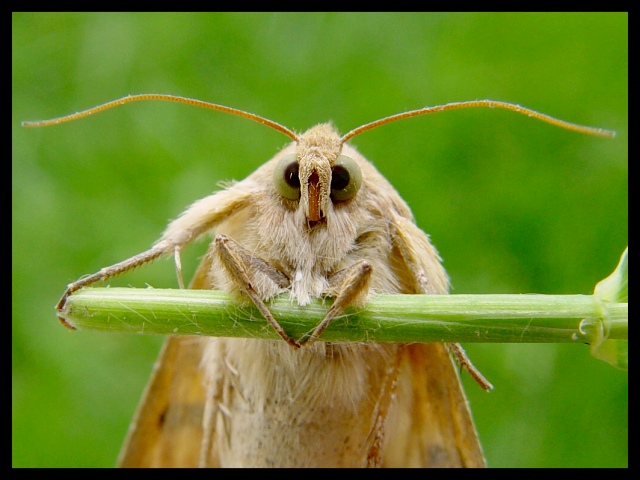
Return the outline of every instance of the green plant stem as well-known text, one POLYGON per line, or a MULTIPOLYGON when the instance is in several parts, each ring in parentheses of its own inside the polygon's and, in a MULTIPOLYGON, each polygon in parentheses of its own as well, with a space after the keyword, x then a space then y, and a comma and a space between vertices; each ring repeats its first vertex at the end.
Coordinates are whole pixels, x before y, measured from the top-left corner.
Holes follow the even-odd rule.
MULTIPOLYGON (((424 342, 539 343, 592 343, 595 325, 601 325, 609 338, 628 339, 628 303, 596 302, 594 295, 545 295, 535 294, 513 295, 462 295, 374 295, 363 309, 350 309, 326 329, 321 338, 328 341, 424 342)), ((115 332, 172 335, 200 335, 230 337, 279 338, 253 305, 239 303, 223 292, 206 290, 146 289, 120 288, 86 288, 70 296, 59 315, 76 328, 115 332)), ((311 331, 323 318, 332 301, 317 301, 302 307, 293 302, 285 295, 268 302, 268 306, 274 316, 292 338, 298 339, 311 331)))

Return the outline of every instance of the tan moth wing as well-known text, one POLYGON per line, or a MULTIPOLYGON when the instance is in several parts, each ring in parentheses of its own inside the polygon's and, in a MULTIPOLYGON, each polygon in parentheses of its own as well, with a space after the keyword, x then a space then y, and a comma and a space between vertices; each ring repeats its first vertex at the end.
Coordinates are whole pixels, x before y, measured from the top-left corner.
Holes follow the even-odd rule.
MULTIPOLYGON (((118 467, 199 467, 203 438, 203 422, 206 396, 204 379, 201 364, 207 339, 191 336, 175 336, 166 338, 131 424, 117 462, 118 467)), ((251 199, 252 189, 241 187, 223 190, 196 202, 176 220, 171 223, 165 235, 174 238, 176 244, 183 245, 210 229, 230 215, 244 209, 251 199)), ((190 285, 193 289, 209 288, 205 270, 201 267, 209 264, 205 259, 190 285)))
POLYGON ((441 343, 407 345, 401 351, 403 367, 411 372, 408 376, 399 375, 397 389, 398 407, 395 412, 395 419, 389 419, 389 439, 383 459, 383 465, 389 467, 484 467, 486 464, 466 398, 461 385, 456 366, 445 345, 441 343))
POLYGON ((195 337, 176 337, 166 339, 129 430, 128 435, 118 460, 118 466, 126 468, 175 467, 197 467, 203 436, 202 432, 205 400, 204 382, 200 366, 202 355, 202 339, 195 337))
MULTIPOLYGON (((400 365, 396 390, 397 407, 391 413, 387 428, 389 437, 383 459, 383 465, 391 467, 485 467, 486 463, 464 391, 458 373, 458 368, 445 343, 405 344, 398 352, 400 365)), ((405 279, 401 293, 447 293, 448 283, 437 253, 424 232, 417 227, 410 217, 394 215, 393 222, 395 231, 393 237, 397 255, 392 255, 391 259, 399 278, 405 279)))
MULTIPOLYGON (((151 376, 141 399, 118 459, 117 466, 124 468, 187 468, 200 466, 204 438, 206 394, 204 373, 202 363, 205 348, 209 340, 205 338, 192 336, 173 336, 166 339, 156 362, 151 376)), ((189 287, 195 289, 202 289, 208 286, 206 279, 206 270, 210 265, 206 258, 201 264, 189 287)), ((217 463, 206 466, 215 467, 217 463)))

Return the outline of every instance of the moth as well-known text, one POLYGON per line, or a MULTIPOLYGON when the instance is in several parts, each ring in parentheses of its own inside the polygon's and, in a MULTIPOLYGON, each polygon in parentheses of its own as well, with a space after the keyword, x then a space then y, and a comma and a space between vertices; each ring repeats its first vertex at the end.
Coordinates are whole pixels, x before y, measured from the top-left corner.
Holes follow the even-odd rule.
POLYGON ((24 122, 29 127, 66 122, 122 104, 142 100, 164 100, 196 105, 244 117, 283 132, 293 141, 246 178, 197 201, 168 226, 160 239, 148 250, 70 284, 56 308, 61 312, 68 296, 79 289, 130 270, 165 255, 174 255, 179 284, 183 286, 180 262, 181 251, 200 236, 212 235, 213 239, 188 288, 219 289, 232 293, 240 302, 253 302, 281 340, 181 337, 167 337, 129 431, 117 464, 125 467, 484 467, 485 459, 458 374, 458 365, 469 372, 485 390, 491 387, 456 344, 333 343, 322 341, 322 331, 349 306, 362 306, 371 293, 447 294, 449 281, 438 254, 427 235, 416 224, 409 208, 389 182, 347 141, 377 126, 409 117, 459 108, 484 107, 509 109, 564 128, 595 135, 610 135, 608 131, 568 123, 514 104, 485 100, 447 104, 401 113, 363 125, 342 136, 330 123, 319 124, 300 134, 255 114, 198 100, 159 94, 145 94, 125 97, 79 113, 41 122, 24 122), (303 338, 291 338, 269 311, 268 299, 284 293, 301 306, 316 298, 333 299, 326 317, 303 338))

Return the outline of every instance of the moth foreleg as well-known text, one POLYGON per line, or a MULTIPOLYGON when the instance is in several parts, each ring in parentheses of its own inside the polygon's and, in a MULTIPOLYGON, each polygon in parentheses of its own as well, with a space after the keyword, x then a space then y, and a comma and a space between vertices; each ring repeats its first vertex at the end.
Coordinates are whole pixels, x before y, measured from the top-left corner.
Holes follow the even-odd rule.
MULTIPOLYGON (((178 246, 168 240, 164 240, 159 242, 150 249, 111 266, 105 267, 93 274, 84 277, 68 285, 63 295, 56 306, 56 310, 60 313, 64 307, 68 296, 84 287, 88 286, 99 281, 103 281, 133 269, 139 266, 149 262, 161 256, 174 251, 178 254, 178 246)), ((76 329, 71 325, 60 315, 58 317, 62 324, 71 329, 76 329)))
POLYGON ((265 304, 263 298, 264 288, 257 287, 259 273, 269 284, 274 293, 289 286, 291 281, 285 274, 272 265, 259 258, 254 256, 225 234, 218 234, 215 238, 213 247, 218 257, 232 279, 238 286, 252 301, 260 312, 281 338, 294 348, 298 348, 301 346, 289 336, 275 319, 265 304))
POLYGON ((315 342, 333 320, 345 310, 349 306, 362 302, 368 291, 372 268, 369 262, 365 260, 361 260, 353 265, 337 272, 329 278, 330 290, 338 292, 332 305, 324 318, 305 339, 299 342, 301 346, 309 345, 315 342))

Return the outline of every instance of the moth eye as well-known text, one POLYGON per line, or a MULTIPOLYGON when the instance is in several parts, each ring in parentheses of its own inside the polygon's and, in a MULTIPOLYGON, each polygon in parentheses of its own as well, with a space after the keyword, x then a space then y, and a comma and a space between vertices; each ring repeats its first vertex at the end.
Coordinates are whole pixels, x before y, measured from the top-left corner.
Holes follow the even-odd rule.
POLYGON ((279 194, 283 197, 292 200, 297 200, 300 195, 300 182, 298 173, 299 165, 296 154, 289 154, 281 158, 276 167, 273 173, 273 179, 275 187, 279 194))
POLYGON ((358 191, 362 183, 362 177, 361 170, 353 159, 344 155, 340 155, 336 160, 332 171, 331 190, 331 197, 334 202, 340 202, 348 200, 354 197, 358 191))

